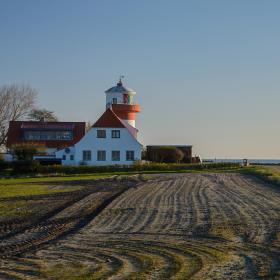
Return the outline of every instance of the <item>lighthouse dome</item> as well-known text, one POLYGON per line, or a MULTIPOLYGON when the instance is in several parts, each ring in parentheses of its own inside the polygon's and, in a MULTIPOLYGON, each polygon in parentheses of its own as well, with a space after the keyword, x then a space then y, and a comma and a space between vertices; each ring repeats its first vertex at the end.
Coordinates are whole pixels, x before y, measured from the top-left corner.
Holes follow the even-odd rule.
POLYGON ((123 85, 121 80, 120 79, 116 86, 112 87, 105 91, 105 93, 126 93, 130 95, 133 95, 137 93, 132 89, 128 88, 123 85))

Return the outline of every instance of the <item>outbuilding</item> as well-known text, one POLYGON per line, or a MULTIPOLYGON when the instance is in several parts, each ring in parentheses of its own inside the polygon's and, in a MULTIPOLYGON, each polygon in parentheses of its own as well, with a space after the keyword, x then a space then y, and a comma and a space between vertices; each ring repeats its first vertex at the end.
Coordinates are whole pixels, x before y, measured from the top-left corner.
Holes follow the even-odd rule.
POLYGON ((180 161, 182 163, 191 163, 192 161, 192 145, 148 145, 146 148, 146 160, 153 162, 159 162, 172 163, 180 161))

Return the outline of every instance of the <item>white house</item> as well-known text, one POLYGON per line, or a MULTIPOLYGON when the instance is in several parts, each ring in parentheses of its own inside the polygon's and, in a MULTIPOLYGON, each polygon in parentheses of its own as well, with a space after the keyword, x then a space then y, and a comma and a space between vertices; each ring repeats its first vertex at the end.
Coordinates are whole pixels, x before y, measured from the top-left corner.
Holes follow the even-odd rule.
POLYGON ((141 159, 142 145, 138 142, 137 137, 138 130, 135 127, 135 113, 140 112, 140 105, 133 103, 132 97, 136 94, 133 90, 127 88, 122 85, 121 79, 117 85, 106 91, 106 110, 103 114, 81 140, 74 145, 58 151, 56 153, 56 158, 61 159, 63 165, 79 165, 83 164, 90 165, 130 165, 135 161, 141 159))

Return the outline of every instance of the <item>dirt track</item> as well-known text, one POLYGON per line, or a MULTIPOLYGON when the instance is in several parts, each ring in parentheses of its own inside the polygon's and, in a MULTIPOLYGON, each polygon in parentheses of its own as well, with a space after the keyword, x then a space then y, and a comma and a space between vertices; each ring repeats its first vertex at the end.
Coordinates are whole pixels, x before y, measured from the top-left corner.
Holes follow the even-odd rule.
MULTIPOLYGON (((1 259, 0 279, 280 279, 280 190, 251 177, 237 174, 212 173, 204 174, 158 175, 144 183, 137 181, 122 188, 116 184, 117 188, 111 187, 109 192, 91 192, 88 188, 88 193, 49 217, 45 224, 35 224, 30 228, 3 238, 0 249, 6 258, 1 259), (42 247, 37 245, 43 244, 49 242, 42 247)), ((106 182, 113 187, 113 181, 106 182)))

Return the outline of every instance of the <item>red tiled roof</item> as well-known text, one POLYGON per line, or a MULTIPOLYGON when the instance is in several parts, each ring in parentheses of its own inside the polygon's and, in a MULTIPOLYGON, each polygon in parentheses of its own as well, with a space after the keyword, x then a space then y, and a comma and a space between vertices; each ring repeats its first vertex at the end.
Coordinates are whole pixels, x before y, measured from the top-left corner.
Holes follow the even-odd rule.
POLYGON ((111 108, 108 108, 98 120, 96 121, 92 127, 102 127, 119 128, 124 128, 125 126, 121 120, 119 118, 112 110, 111 108))
POLYGON ((74 127, 74 123, 64 123, 58 122, 54 123, 50 122, 38 122, 34 123, 34 122, 31 123, 27 122, 23 122, 21 126, 22 129, 38 129, 55 130, 72 130, 74 127))
POLYGON ((110 108, 108 108, 103 114, 92 127, 96 127, 119 128, 127 128, 128 130, 134 138, 137 138, 137 134, 138 130, 134 127, 129 124, 125 121, 119 118, 115 112, 110 108))
POLYGON ((9 125, 7 144, 8 148, 15 144, 30 143, 36 143, 44 146, 48 148, 56 148, 61 149, 65 147, 71 146, 78 142, 85 134, 85 122, 49 122, 27 121, 11 121, 9 125), (73 138, 70 140, 31 140, 33 141, 24 140, 23 137, 24 131, 29 129, 32 130, 67 130, 67 131, 71 130, 73 134, 73 138))

